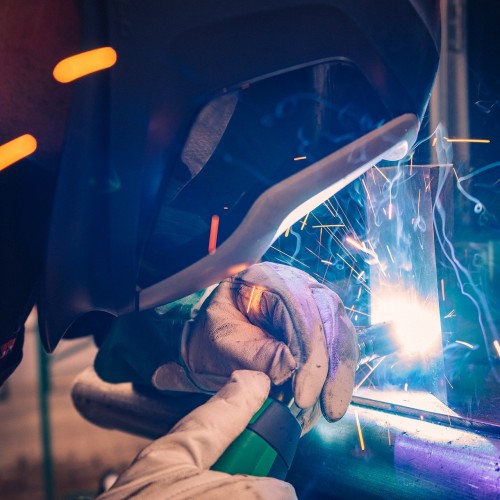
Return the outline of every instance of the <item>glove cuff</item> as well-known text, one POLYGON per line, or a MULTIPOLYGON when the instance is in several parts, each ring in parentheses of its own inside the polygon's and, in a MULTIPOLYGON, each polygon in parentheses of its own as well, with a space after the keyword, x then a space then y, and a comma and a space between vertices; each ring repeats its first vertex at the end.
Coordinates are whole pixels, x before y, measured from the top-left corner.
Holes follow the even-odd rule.
MULTIPOLYGON (((178 368, 172 373, 173 379, 171 390, 188 390, 189 384, 180 383, 178 371, 183 369, 184 362, 181 353, 181 341, 185 325, 189 318, 199 310, 200 302, 204 301, 209 294, 206 289, 179 300, 144 312, 137 312, 117 318, 113 323, 111 330, 98 351, 94 364, 96 372, 103 380, 114 383, 131 382, 143 385, 152 385, 160 389, 155 382, 159 377, 155 375, 159 367, 166 364, 170 365, 177 364, 178 368), (176 388, 174 381, 178 382, 180 386, 176 388)), ((187 374, 184 378, 189 381, 187 374)), ((171 372, 167 370, 166 375, 171 372)))

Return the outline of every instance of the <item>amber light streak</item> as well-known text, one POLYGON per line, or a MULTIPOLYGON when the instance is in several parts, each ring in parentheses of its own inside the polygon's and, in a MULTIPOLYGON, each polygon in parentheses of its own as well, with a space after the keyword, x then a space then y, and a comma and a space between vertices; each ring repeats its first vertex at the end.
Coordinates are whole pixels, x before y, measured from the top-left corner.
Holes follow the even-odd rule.
POLYGON ((252 291, 250 296, 249 301, 246 312, 249 313, 251 306, 255 291, 255 286, 253 286, 252 291))
POLYGON ((482 139, 462 138, 451 138, 443 137, 445 141, 452 143, 483 143, 487 144, 491 142, 489 139, 482 139))
POLYGON ((217 244, 217 240, 219 224, 219 216, 215 214, 212 216, 211 223, 208 248, 209 255, 215 253, 217 244))
POLYGON ((345 239, 346 243, 350 244, 353 247, 363 252, 371 254, 370 248, 369 250, 364 243, 360 242, 349 236, 348 235, 345 239))
POLYGON ((64 59, 57 64, 53 71, 53 75, 56 80, 61 83, 68 83, 87 75, 99 71, 110 68, 116 63, 117 55, 114 49, 109 46, 100 48, 80 53, 64 59))
POLYGON ((474 346, 471 344, 467 342, 458 340, 456 341, 455 342, 465 346, 471 349, 474 349, 474 346))
POLYGON ((500 344, 498 340, 494 340, 493 343, 494 346, 496 350, 498 356, 500 359, 500 344))
POLYGON ((31 154, 37 149, 37 141, 31 134, 25 134, 0 146, 0 171, 31 154))
POLYGON ((309 215, 309 214, 308 212, 304 219, 301 226, 301 229, 302 231, 307 224, 307 222, 309 215))
POLYGON ((365 447, 364 440, 360 424, 358 412, 359 411, 355 410, 355 414, 356 422, 358 433, 361 449, 363 451, 365 451, 365 447))

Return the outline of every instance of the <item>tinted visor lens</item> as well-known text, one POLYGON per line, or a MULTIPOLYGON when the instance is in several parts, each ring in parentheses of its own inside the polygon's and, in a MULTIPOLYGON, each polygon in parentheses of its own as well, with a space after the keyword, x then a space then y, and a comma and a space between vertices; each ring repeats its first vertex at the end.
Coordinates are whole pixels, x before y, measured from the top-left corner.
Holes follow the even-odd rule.
POLYGON ((239 87, 214 98, 199 113, 192 127, 178 161, 172 170, 159 207, 157 218, 143 253, 138 284, 143 288, 175 274, 208 254, 211 223, 214 215, 219 217, 217 245, 221 245, 239 225, 256 199, 267 189, 381 125, 392 117, 370 84, 356 68, 343 61, 336 61, 288 72, 239 87))

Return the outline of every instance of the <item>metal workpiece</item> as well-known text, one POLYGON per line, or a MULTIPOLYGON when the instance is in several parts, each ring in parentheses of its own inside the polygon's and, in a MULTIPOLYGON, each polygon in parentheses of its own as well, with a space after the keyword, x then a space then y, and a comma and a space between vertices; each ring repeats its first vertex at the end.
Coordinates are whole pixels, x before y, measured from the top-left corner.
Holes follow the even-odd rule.
POLYGON ((484 499, 500 498, 500 438, 484 435, 457 428, 355 405, 351 405, 346 415, 338 422, 333 425, 322 419, 310 433, 301 439, 294 462, 286 479, 295 486, 300 499, 337 498, 384 498, 411 499, 420 498, 459 499, 463 498, 484 499))
MULTIPOLYGON (((399 391, 399 396, 389 395, 386 402, 380 401, 383 391, 363 390, 356 391, 353 401, 345 416, 334 424, 321 419, 315 428, 300 440, 294 461, 286 480, 293 484, 300 499, 339 498, 395 498, 399 499, 460 498, 488 499, 500 497, 500 428, 493 426, 487 427, 488 432, 471 431, 470 428, 480 428, 480 423, 473 427, 470 421, 454 413, 431 394, 399 391)), ((77 409, 84 418, 99 426, 128 432, 142 437, 155 438, 162 436, 184 415, 207 400, 208 396, 199 394, 167 394, 135 388, 130 384, 109 384, 99 379, 93 369, 89 368, 78 376, 72 391, 72 398, 77 409)))

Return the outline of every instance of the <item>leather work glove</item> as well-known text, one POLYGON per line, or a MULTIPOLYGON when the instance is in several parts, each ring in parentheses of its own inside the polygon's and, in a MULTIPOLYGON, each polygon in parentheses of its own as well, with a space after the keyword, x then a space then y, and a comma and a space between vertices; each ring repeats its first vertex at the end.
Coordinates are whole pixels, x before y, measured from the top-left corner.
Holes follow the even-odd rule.
POLYGON ((127 470, 121 475, 109 491, 98 497, 101 500, 130 498, 153 499, 175 498, 179 500, 193 498, 208 500, 225 498, 252 499, 296 499, 294 488, 289 484, 276 479, 239 475, 234 475, 208 470, 218 459, 229 445, 244 429, 252 417, 262 405, 268 394, 270 386, 269 378, 265 374, 252 371, 236 371, 218 393, 207 402, 186 416, 166 435, 156 440, 142 451, 127 470))
MULTIPOLYGON (((250 369, 265 372, 276 386, 291 380, 295 404, 302 410, 297 417, 305 433, 312 427, 322 412, 328 421, 336 421, 344 415, 351 400, 358 357, 357 335, 340 299, 336 294, 304 272, 292 267, 267 262, 254 265, 242 272, 221 282, 204 303, 194 319, 190 320, 184 330, 182 344, 182 361, 186 374, 193 385, 206 392, 213 392, 222 386, 233 371, 239 369, 250 369)), ((179 390, 179 366, 175 363, 166 363, 158 368, 153 377, 154 386, 164 390, 179 390)))

